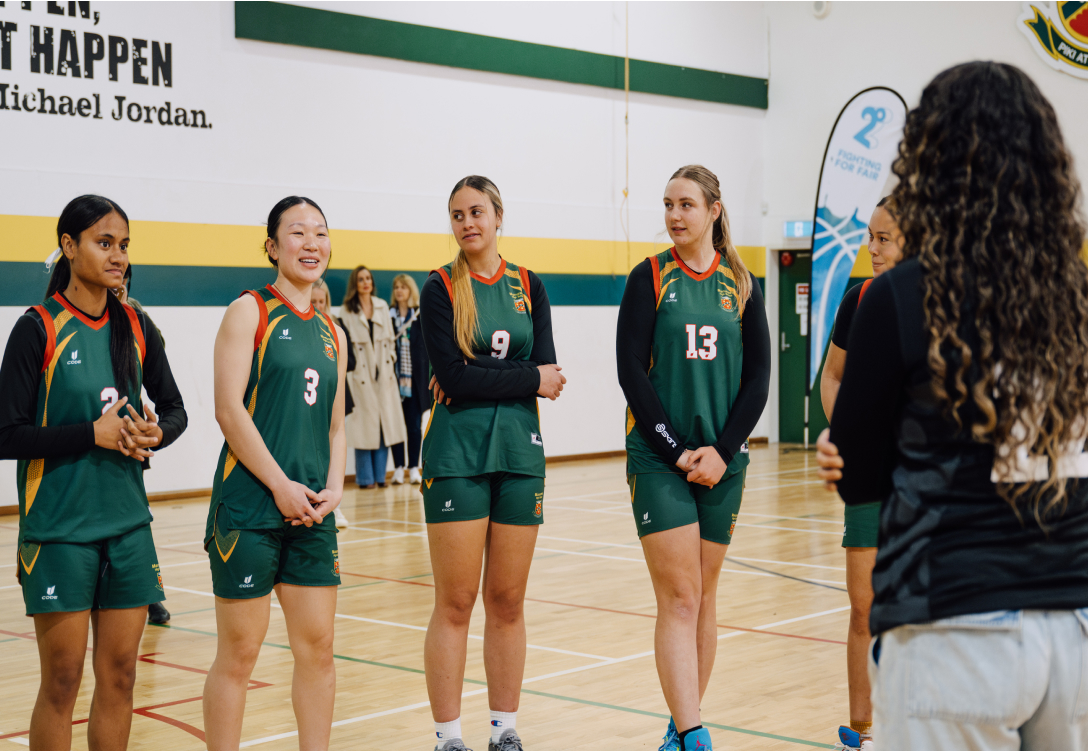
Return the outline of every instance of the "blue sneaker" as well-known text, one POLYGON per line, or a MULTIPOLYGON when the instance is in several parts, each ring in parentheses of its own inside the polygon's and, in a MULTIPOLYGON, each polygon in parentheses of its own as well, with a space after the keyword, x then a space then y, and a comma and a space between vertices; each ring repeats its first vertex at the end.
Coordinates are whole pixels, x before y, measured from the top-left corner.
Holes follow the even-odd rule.
POLYGON ((839 751, 875 751, 875 745, 873 741, 867 737, 863 739, 858 732, 846 726, 840 726, 838 732, 839 742, 833 747, 839 751))
POLYGON ((658 751, 680 751, 679 736, 673 719, 670 715, 670 718, 666 733, 663 739, 663 744, 659 747, 658 751))
POLYGON ((712 751, 712 745, 709 731, 705 728, 700 728, 687 734, 684 739, 681 751, 712 751))

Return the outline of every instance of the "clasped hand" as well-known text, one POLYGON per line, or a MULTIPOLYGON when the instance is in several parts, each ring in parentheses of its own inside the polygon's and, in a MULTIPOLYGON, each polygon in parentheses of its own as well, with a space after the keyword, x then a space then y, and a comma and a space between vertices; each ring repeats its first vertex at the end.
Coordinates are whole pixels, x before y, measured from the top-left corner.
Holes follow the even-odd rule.
POLYGON ((119 451, 126 456, 134 458, 141 462, 154 455, 150 448, 161 444, 163 433, 158 424, 157 417, 149 405, 144 405, 144 418, 128 403, 128 396, 111 405, 93 425, 96 446, 119 451), (128 415, 120 415, 121 407, 127 408, 128 415))
MULTIPOLYGON (((560 372, 563 368, 555 364, 544 364, 537 367, 540 377, 540 384, 536 393, 553 401, 559 397, 567 380, 560 372)), ((451 404, 452 399, 447 396, 439 384, 436 377, 432 375, 428 387, 434 393, 435 404, 451 404)))
POLYGON ((286 521, 290 521, 291 525, 311 527, 314 523, 321 524, 324 517, 331 513, 341 503, 342 495, 325 488, 318 493, 298 482, 287 480, 282 486, 273 489, 274 502, 286 521))
POLYGON ((688 482, 699 484, 712 488, 720 481, 726 470, 727 466, 718 451, 712 446, 705 446, 694 450, 686 449, 676 463, 678 467, 688 473, 686 478, 688 482))

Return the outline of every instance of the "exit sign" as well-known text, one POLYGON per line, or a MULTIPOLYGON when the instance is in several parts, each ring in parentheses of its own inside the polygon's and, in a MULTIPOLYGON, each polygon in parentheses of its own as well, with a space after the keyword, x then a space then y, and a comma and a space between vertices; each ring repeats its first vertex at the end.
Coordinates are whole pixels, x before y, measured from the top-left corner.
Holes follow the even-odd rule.
POLYGON ((813 231, 813 223, 810 219, 800 221, 787 221, 783 223, 783 237, 787 239, 802 238, 806 238, 811 236, 813 231))

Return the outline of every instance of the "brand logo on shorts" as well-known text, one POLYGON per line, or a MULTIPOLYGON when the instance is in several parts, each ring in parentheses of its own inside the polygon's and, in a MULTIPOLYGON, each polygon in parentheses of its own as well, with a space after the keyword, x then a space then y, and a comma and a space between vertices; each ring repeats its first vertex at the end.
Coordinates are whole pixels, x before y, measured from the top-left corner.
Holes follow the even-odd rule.
POLYGON ((333 570, 335 575, 339 576, 340 572, 338 557, 338 550, 331 550, 331 552, 334 562, 333 570))
POLYGON ((252 580, 253 576, 249 575, 244 578, 244 582, 238 586, 241 588, 250 588, 254 587, 252 580))
POLYGON ((671 446, 675 448, 677 445, 673 439, 668 433, 664 424, 659 424, 655 426, 656 432, 661 434, 671 446))
POLYGON ((535 516, 540 517, 542 514, 542 507, 543 493, 536 493, 536 501, 534 513, 535 516))
POLYGON ((66 363, 69 365, 80 364, 81 360, 78 357, 78 350, 73 350, 71 353, 71 359, 66 363))
POLYGON ((645 525, 650 523, 649 514, 649 512, 645 512, 643 515, 643 519, 642 524, 645 525))
POLYGON ((452 498, 451 500, 446 501, 445 506, 442 510, 444 512, 456 510, 452 507, 452 498))
POLYGON ((161 592, 163 589, 163 584, 160 569, 158 564, 150 564, 157 579, 157 587, 161 592))
POLYGON ((44 600, 56 600, 59 598, 54 593, 56 588, 55 585, 47 588, 46 593, 42 598, 44 600))
POLYGON ((282 331, 282 335, 278 338, 282 339, 285 339, 290 340, 291 338, 289 335, 289 329, 283 329, 282 331))
POLYGON ((732 522, 728 533, 730 537, 733 535, 737 521, 737 514, 732 514, 732 522))
POLYGON ((542 440, 540 435, 532 431, 530 435, 532 445, 542 446, 542 440))

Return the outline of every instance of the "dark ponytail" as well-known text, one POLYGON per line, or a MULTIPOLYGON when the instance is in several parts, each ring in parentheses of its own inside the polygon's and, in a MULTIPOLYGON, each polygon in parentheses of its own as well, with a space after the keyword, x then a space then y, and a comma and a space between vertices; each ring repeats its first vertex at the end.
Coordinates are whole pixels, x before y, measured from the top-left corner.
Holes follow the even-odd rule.
MULTIPOLYGON (((278 228, 283 214, 289 209, 297 205, 305 204, 314 207, 325 218, 323 211, 313 200, 303 196, 288 196, 276 203, 269 214, 266 225, 268 238, 275 241, 278 228)), ((267 253, 267 247, 265 247, 266 256, 271 265, 278 268, 278 262, 267 253)))
MULTIPOLYGON (((111 290, 107 290, 107 302, 106 307, 110 321, 110 352, 115 385, 123 396, 131 388, 138 385, 137 369, 138 359, 131 323, 122 303, 111 290)), ((128 217, 116 203, 104 197, 95 195, 83 195, 71 201, 64 209, 58 221, 57 230, 58 247, 63 247, 62 237, 67 234, 78 245, 81 234, 110 213, 116 212, 128 224, 128 217)), ((71 264, 62 251, 57 260, 47 287, 46 300, 67 288, 71 280, 71 264)))

